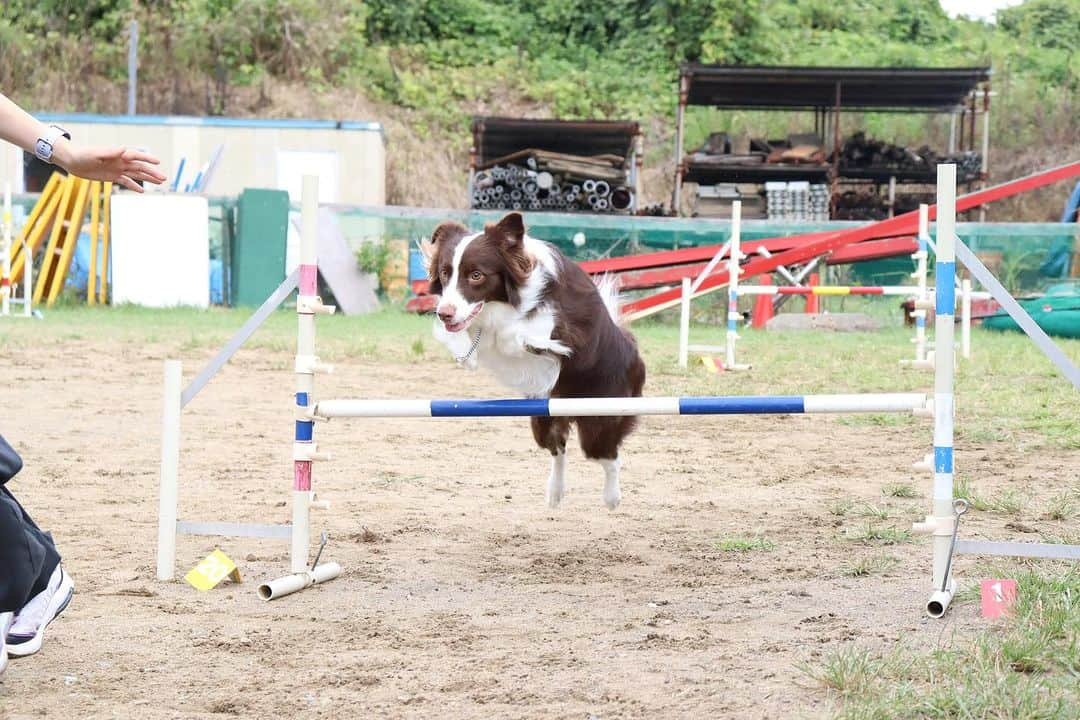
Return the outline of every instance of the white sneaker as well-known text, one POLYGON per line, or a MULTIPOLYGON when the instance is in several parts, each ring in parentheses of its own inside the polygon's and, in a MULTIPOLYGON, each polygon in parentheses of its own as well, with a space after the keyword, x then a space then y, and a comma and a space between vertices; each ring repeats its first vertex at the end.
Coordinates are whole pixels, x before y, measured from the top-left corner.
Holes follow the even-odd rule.
POLYGON ((13 621, 14 615, 10 612, 0 613, 0 676, 2 676, 6 668, 8 656, 7 654, 6 635, 13 621))
POLYGON ((16 615, 13 623, 6 634, 7 650, 8 657, 21 657, 36 653, 41 648, 45 627, 67 607, 74 593, 74 584, 59 564, 51 576, 46 589, 31 599, 16 615))

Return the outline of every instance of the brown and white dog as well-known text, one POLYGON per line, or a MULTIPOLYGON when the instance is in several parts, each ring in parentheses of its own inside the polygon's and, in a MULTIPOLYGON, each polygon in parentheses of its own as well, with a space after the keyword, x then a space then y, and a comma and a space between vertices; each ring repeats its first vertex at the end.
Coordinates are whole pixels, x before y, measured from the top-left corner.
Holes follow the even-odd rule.
MULTIPOLYGON (((452 351, 459 363, 473 370, 480 365, 492 371, 499 381, 531 398, 618 397, 640 396, 645 380, 645 368, 632 335, 617 325, 617 297, 611 282, 598 288, 585 272, 553 246, 527 235, 521 214, 512 213, 478 233, 470 233, 464 226, 452 222, 442 223, 422 246, 428 262, 432 293, 441 296, 436 309, 435 337, 452 351)), ((581 446, 586 457, 599 463, 605 472, 603 499, 609 509, 615 509, 622 498, 619 483, 619 446, 636 424, 636 417, 531 417, 532 432, 538 445, 552 453, 552 467, 547 486, 547 503, 556 508, 565 493, 566 446, 571 423, 576 423, 581 446)))

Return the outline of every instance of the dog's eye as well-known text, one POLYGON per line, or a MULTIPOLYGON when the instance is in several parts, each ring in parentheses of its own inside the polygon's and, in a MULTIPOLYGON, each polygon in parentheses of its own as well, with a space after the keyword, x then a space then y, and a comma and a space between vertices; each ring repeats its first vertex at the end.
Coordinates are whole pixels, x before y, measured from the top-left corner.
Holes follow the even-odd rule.
POLYGON ((470 281, 474 283, 478 283, 482 281, 484 277, 483 273, 475 269, 469 276, 470 281))
POLYGON ((449 275, 450 275, 449 271, 444 268, 440 271, 439 275, 441 280, 445 283, 449 280, 449 275))

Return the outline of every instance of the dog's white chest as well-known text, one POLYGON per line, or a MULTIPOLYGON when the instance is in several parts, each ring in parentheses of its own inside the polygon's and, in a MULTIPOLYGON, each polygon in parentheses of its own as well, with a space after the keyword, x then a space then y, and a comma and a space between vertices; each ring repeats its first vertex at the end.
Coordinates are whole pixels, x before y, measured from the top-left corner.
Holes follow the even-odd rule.
POLYGON ((496 322, 485 322, 477 355, 478 363, 491 371, 499 381, 530 397, 547 396, 557 381, 561 368, 561 360, 550 353, 565 354, 567 350, 563 344, 551 338, 554 327, 554 314, 550 311, 542 310, 527 318, 515 318, 507 322, 496 313, 490 318, 496 322))
POLYGON ((500 382, 529 397, 540 397, 547 396, 557 381, 561 368, 561 361, 549 354, 537 354, 526 349, 526 344, 518 337, 497 334, 487 343, 481 341, 477 354, 478 363, 491 371, 500 382))

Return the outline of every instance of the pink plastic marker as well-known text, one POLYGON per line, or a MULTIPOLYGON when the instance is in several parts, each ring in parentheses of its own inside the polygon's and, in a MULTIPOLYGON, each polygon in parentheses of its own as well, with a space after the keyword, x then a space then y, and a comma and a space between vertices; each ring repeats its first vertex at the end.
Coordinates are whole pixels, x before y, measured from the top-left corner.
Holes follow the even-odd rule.
POLYGON ((981 606, 982 616, 987 619, 995 619, 1006 613, 1016 600, 1018 591, 1017 581, 1013 579, 986 579, 981 582, 981 606))

